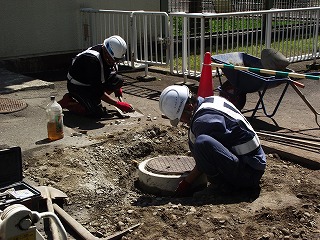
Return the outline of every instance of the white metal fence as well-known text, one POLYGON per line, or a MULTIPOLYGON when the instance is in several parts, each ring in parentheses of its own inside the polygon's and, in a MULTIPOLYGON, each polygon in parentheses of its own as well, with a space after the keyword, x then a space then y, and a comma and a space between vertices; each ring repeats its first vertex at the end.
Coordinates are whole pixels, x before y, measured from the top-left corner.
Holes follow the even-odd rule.
POLYGON ((168 14, 164 12, 125 11, 102 10, 90 9, 81 9, 83 26, 83 41, 82 45, 84 49, 90 46, 101 43, 107 36, 118 35, 124 38, 128 46, 127 51, 125 64, 129 66, 134 67, 140 64, 165 65, 169 63, 168 53, 169 49, 167 46, 169 37, 168 22, 168 14))
POLYGON ((195 14, 175 13, 169 14, 170 18, 171 34, 171 60, 170 65, 172 73, 182 74, 190 76, 198 76, 204 53, 209 51, 212 55, 230 52, 245 52, 254 56, 260 57, 261 50, 265 48, 273 48, 281 52, 288 58, 290 62, 313 59, 319 56, 319 22, 318 20, 320 8, 306 8, 302 9, 283 9, 263 11, 241 12, 218 14, 195 14))
POLYGON ((261 11, 226 13, 220 14, 204 13, 200 14, 184 13, 172 13, 135 11, 136 12, 86 9, 82 9, 83 18, 83 48, 102 42, 105 37, 115 34, 122 35, 128 44, 128 48, 126 65, 134 67, 144 62, 147 71, 147 65, 170 65, 170 73, 188 76, 199 76, 202 64, 204 53, 208 51, 213 55, 230 52, 243 52, 260 57, 261 50, 265 48, 273 48, 280 51, 292 62, 314 59, 319 56, 320 43, 319 34, 319 23, 320 7, 314 8, 280 9, 261 11))
POLYGON ((168 8, 169 12, 187 12, 206 13, 204 12, 218 13, 250 11, 256 11, 265 10, 273 8, 282 9, 297 8, 316 7, 320 6, 320 0, 168 0, 168 8))
POLYGON ((86 9, 81 9, 82 16, 81 17, 82 23, 82 27, 81 31, 83 36, 81 44, 84 50, 89 47, 103 42, 104 39, 108 36, 114 35, 118 35, 122 37, 128 44, 127 52, 126 57, 130 56, 132 51, 132 44, 130 44, 132 41, 131 33, 132 11, 101 10, 88 8, 84 8, 86 9))

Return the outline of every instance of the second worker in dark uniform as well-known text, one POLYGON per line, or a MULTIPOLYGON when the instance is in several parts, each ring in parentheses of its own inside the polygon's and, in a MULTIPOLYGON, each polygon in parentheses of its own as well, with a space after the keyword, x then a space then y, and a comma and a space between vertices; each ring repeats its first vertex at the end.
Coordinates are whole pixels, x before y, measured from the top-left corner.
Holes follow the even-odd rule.
POLYGON ((102 106, 102 101, 115 106, 125 112, 133 111, 133 107, 129 103, 121 101, 123 80, 122 76, 117 74, 117 63, 123 60, 127 49, 126 43, 120 36, 114 35, 104 40, 104 43, 91 47, 77 55, 73 60, 67 76, 68 80, 67 86, 68 92, 59 103, 62 107, 74 113, 98 118, 102 117, 107 113, 106 109, 102 106), (111 96, 112 92, 120 99, 116 99, 111 96))

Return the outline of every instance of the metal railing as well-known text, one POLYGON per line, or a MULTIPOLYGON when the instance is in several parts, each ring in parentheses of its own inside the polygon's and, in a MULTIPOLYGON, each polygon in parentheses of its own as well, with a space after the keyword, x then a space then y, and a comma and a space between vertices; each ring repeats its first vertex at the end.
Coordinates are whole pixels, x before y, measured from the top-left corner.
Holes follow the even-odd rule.
POLYGON ((175 13, 169 14, 170 18, 170 42, 172 42, 170 53, 170 73, 191 76, 198 76, 203 62, 203 57, 205 52, 209 52, 213 55, 230 52, 244 52, 259 57, 263 48, 273 48, 283 53, 288 59, 291 62, 314 59, 319 56, 319 18, 320 7, 316 8, 290 9, 279 9, 262 11, 244 12, 240 12, 217 14, 199 14, 175 13))
POLYGON ((168 0, 168 9, 171 13, 175 12, 202 13, 219 13, 251 11, 256 11, 265 10, 273 8, 282 9, 296 8, 319 7, 320 5, 320 0, 168 0))
POLYGON ((125 11, 103 10, 87 8, 81 9, 82 17, 82 24, 83 40, 82 45, 84 49, 94 45, 102 43, 107 36, 118 35, 125 39, 127 46, 127 51, 126 58, 123 64, 134 68, 143 65, 147 71, 148 64, 157 65, 167 65, 169 62, 168 54, 169 48, 167 47, 169 34, 168 27, 168 16, 166 12, 125 11))
POLYGON ((126 41, 127 45, 127 57, 126 66, 131 64, 127 62, 132 51, 132 38, 130 30, 131 28, 132 11, 126 11, 106 10, 87 8, 83 8, 85 9, 81 9, 81 13, 82 27, 81 31, 83 35, 82 42, 81 46, 85 49, 91 46, 102 43, 104 39, 108 36, 114 35, 118 35, 122 37, 126 41))
POLYGON ((319 34, 319 23, 320 7, 315 8, 285 9, 279 9, 260 11, 224 13, 220 14, 204 13, 200 14, 182 13, 174 13, 135 11, 123 11, 82 9, 83 43, 83 49, 102 42, 105 37, 116 34, 120 35, 126 40, 128 47, 125 64, 134 68, 144 66, 147 74, 148 65, 170 65, 170 73, 198 78, 202 67, 204 53, 209 51, 212 55, 230 52, 244 52, 259 57, 263 48, 273 48, 281 52, 292 62, 319 58, 320 41, 319 34))
POLYGON ((133 35, 132 39, 132 43, 134 47, 134 61, 147 64, 160 65, 167 64, 170 60, 166 57, 168 54, 168 49, 167 47, 169 34, 168 27, 168 20, 169 18, 167 14, 163 12, 134 12, 132 15, 133 19, 132 28, 133 35))

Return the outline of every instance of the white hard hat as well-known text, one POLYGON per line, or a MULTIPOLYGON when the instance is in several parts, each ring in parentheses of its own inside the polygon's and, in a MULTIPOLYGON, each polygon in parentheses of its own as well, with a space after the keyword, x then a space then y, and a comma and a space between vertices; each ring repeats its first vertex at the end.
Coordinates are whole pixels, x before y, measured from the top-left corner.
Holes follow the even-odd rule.
POLYGON ((115 35, 104 40, 103 44, 110 56, 116 61, 122 60, 123 59, 127 49, 127 47, 126 43, 122 37, 115 35))
POLYGON ((188 86, 183 86, 173 85, 168 87, 163 90, 160 96, 159 105, 160 110, 164 115, 170 119, 170 121, 171 125, 176 126, 177 126, 179 122, 186 103, 188 98, 189 98, 190 92, 188 86))

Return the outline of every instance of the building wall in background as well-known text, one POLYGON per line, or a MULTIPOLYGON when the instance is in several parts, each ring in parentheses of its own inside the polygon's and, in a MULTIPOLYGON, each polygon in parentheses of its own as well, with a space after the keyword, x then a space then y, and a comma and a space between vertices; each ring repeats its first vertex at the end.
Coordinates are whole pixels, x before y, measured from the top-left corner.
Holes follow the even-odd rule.
POLYGON ((161 11, 160 0, 122 0, 118 1, 102 0, 32 0, 26 1, 20 0, 0 0, 0 60, 20 58, 25 58, 41 56, 63 54, 78 51, 81 47, 81 18, 80 8, 89 8, 115 10, 125 10, 132 11, 136 10, 155 11, 161 11))

